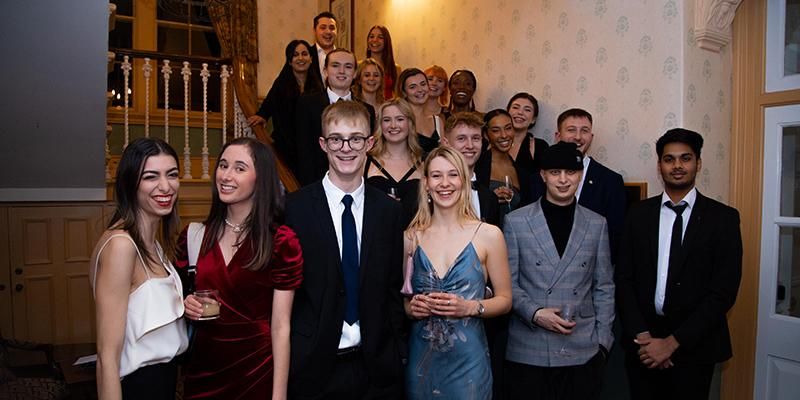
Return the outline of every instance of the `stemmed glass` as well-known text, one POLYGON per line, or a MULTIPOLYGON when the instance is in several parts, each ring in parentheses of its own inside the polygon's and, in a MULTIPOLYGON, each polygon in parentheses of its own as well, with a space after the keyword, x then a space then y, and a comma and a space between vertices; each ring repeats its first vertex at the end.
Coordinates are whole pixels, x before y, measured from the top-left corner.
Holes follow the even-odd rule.
POLYGON ((513 198, 513 187, 510 176, 506 175, 504 177, 504 186, 511 194, 507 196, 506 197, 505 199, 507 203, 508 210, 511 211, 511 202, 513 198))
MULTIPOLYGON (((573 304, 565 304, 562 308, 559 314, 561 318, 567 321, 574 321, 575 307, 573 304)), ((566 357, 570 357, 570 353, 563 344, 559 354, 566 357)))

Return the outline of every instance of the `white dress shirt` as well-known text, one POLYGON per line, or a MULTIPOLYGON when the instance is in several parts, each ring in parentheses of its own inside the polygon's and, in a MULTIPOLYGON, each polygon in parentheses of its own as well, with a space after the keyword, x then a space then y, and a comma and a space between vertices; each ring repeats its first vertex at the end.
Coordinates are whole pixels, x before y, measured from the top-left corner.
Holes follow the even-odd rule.
MULTIPOLYGON (((325 63, 327 56, 327 52, 323 49, 321 47, 318 43, 313 44, 316 48, 318 57, 320 74, 321 75, 323 79, 323 83, 324 83, 325 77, 324 71, 325 67, 325 63)), ((331 50, 336 49, 335 45, 334 45, 331 50)))
POLYGON ((349 90, 345 96, 340 96, 333 91, 328 87, 326 90, 327 90, 327 94, 330 102, 330 104, 332 104, 336 103, 339 99, 348 100, 348 101, 352 100, 352 95, 350 91, 349 90))
MULTIPOLYGON (((333 184, 327 172, 322 181, 323 188, 326 196, 334 227, 340 252, 340 259, 342 254, 342 214, 345 209, 342 199, 346 194, 350 194, 353 198, 351 209, 355 220, 357 240, 357 244, 360 256, 361 244, 361 237, 363 222, 364 200, 364 182, 362 177, 360 186, 351 193, 346 193, 333 184)), ((338 348, 341 349, 355 346, 360 344, 361 340, 360 327, 360 321, 357 321, 350 325, 345 321, 343 321, 343 329, 338 348)))
MULTIPOLYGON (((655 305, 656 313, 663 316, 663 307, 665 302, 667 281, 669 269, 669 259, 671 243, 672 230, 677 214, 665 205, 666 202, 672 202, 666 193, 662 193, 661 202, 659 224, 658 256, 657 269, 657 278, 655 294, 655 305)), ((681 235, 683 239, 697 196, 696 188, 693 188, 682 200, 672 205, 677 205, 683 202, 688 205, 682 214, 682 219, 683 225, 681 235)))
MULTIPOLYGON (((471 203, 474 211, 478 219, 481 219, 481 211, 479 198, 478 191, 472 187, 471 192, 472 192, 471 203)), ((471 184, 477 181, 474 171, 471 178, 471 184)))
POLYGON ((589 156, 584 155, 582 162, 583 164, 583 168, 581 180, 575 195, 576 199, 579 201, 583 186, 586 178, 590 163, 590 159, 591 160, 589 156))

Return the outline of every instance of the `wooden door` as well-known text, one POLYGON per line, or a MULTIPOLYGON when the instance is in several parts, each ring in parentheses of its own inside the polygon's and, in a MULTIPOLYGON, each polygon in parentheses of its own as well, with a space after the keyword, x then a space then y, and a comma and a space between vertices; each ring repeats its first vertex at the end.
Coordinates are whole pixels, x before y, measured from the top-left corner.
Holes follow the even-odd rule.
POLYGON ((96 339, 93 297, 88 277, 88 265, 95 242, 103 230, 103 205, 11 207, 9 211, 10 261, 13 311, 14 337, 19 339, 58 344, 68 343, 91 342, 96 339))

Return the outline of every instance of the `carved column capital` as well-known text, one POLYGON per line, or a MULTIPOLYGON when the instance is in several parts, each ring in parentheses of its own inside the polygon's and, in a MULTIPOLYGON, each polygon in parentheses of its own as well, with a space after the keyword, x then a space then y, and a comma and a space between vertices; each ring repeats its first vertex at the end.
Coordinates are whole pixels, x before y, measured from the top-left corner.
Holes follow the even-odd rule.
POLYGON ((721 48, 728 44, 732 37, 732 32, 731 25, 738 7, 742 0, 695 0, 694 37, 698 47, 715 52, 719 52, 721 48))

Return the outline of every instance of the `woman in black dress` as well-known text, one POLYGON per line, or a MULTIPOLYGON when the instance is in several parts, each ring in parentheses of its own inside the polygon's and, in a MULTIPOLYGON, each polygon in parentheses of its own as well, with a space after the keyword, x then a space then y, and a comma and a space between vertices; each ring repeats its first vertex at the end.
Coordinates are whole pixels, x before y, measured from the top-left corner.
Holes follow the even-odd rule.
POLYGON ((403 223, 406 227, 417 211, 420 173, 418 169, 422 161, 422 150, 417 140, 415 117, 410 105, 403 99, 395 98, 382 104, 378 110, 378 126, 376 130, 375 143, 369 154, 365 169, 365 175, 367 183, 381 190, 391 197, 401 202, 403 210, 403 223))
POLYGON ((531 131, 535 124, 539 111, 538 100, 528 92, 520 92, 511 97, 506 108, 511 117, 514 130, 514 139, 509 154, 517 165, 529 175, 520 179, 528 180, 531 184, 531 200, 535 201, 545 193, 545 187, 540 175, 537 155, 539 155, 550 146, 543 139, 535 138, 531 131))
POLYGON ((272 137, 277 154, 296 176, 298 155, 296 140, 294 136, 295 104, 298 97, 304 93, 312 93, 322 90, 322 84, 314 75, 308 73, 311 63, 310 46, 305 40, 293 40, 287 46, 285 52, 286 62, 256 114, 249 117, 247 122, 251 126, 265 123, 272 117, 272 137))

